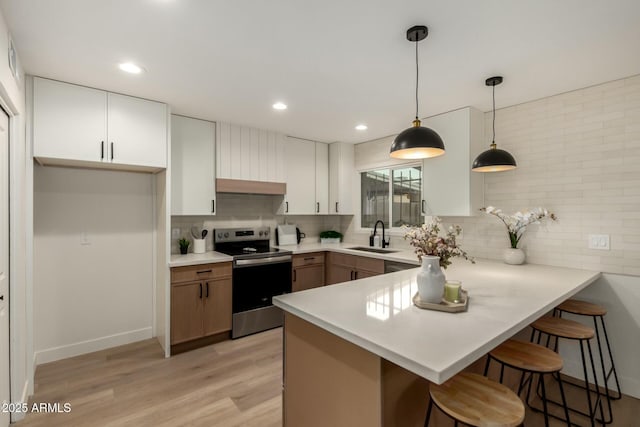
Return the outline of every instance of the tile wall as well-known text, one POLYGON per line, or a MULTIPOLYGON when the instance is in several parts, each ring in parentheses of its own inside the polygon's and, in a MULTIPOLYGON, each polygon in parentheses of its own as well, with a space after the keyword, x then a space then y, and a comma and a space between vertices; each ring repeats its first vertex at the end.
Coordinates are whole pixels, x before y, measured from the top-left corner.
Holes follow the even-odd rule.
MULTIPOLYGON (((521 243, 527 255, 527 262, 599 270, 604 272, 640 275, 640 75, 498 110, 496 118, 496 141, 499 147, 510 151, 519 163, 515 171, 485 175, 485 204, 498 207, 509 213, 541 205, 557 214, 559 220, 529 227, 521 243), (610 234, 610 251, 588 249, 588 234, 610 234)), ((447 222, 461 224, 464 228, 464 247, 477 256, 500 259, 503 248, 509 245, 505 227, 497 218, 485 215, 467 218, 443 218, 447 222)), ((485 139, 490 142, 491 112, 485 114, 485 139)))

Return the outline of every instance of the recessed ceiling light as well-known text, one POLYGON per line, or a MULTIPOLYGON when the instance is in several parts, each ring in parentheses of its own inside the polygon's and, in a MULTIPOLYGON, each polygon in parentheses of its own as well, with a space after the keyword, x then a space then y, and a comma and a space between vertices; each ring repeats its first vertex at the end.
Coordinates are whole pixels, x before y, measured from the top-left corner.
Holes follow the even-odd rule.
POLYGON ((368 129, 367 125, 363 124, 358 124, 355 128, 356 130, 363 131, 368 129))
POLYGON ((133 63, 127 62, 125 63, 120 63, 119 65, 119 69, 125 72, 127 72, 133 74, 139 74, 143 72, 143 68, 133 63))
POLYGON ((287 105, 281 102, 277 102, 272 105, 273 109, 280 110, 285 110, 287 109, 287 105))

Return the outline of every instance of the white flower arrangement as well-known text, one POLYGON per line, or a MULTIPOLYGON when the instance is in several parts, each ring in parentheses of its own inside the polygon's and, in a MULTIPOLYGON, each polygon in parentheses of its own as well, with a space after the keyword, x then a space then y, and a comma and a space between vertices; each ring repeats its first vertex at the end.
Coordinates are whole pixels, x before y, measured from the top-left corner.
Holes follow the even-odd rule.
POLYGON ((404 237, 415 249, 415 253, 420 261, 424 255, 440 257, 440 267, 446 269, 451 263, 451 258, 459 256, 475 264, 475 260, 466 253, 456 242, 456 237, 460 235, 462 228, 457 225, 449 227, 445 237, 439 236, 441 219, 438 217, 433 217, 432 222, 426 223, 419 227, 412 227, 404 226, 406 230, 404 237))
POLYGON ((500 209, 490 206, 479 209, 482 211, 497 217, 506 225, 512 248, 517 249, 517 246, 528 225, 533 224, 539 224, 542 219, 549 218, 554 221, 557 220, 556 215, 541 207, 534 208, 528 211, 522 212, 519 211, 511 215, 504 214, 500 209))

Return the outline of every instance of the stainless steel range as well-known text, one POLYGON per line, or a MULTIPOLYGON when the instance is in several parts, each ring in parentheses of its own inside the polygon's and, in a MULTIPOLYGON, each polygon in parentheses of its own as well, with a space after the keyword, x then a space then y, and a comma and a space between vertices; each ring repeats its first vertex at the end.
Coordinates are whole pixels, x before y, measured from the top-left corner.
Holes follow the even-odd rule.
POLYGON ((291 292, 291 252, 270 247, 270 227, 259 227, 257 228, 244 228, 214 229, 214 250, 229 255, 233 257, 233 309, 232 338, 237 338, 283 325, 283 315, 280 309, 272 305, 272 297, 291 292))

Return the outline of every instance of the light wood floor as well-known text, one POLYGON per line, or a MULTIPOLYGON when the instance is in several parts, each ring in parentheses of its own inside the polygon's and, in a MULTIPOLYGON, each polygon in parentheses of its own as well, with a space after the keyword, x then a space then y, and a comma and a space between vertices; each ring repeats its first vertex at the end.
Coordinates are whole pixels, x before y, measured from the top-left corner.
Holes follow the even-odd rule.
MULTIPOLYGON (((282 329, 276 329, 237 340, 223 342, 165 359, 158 343, 153 339, 39 366, 36 373, 36 391, 30 402, 71 403, 71 413, 62 414, 29 413, 16 427, 41 426, 51 427, 62 426, 256 426, 265 427, 281 425, 282 329)), ((640 400, 625 397, 620 401, 614 402, 614 427, 640 427, 640 400)), ((527 410, 525 422, 526 426, 544 426, 542 415, 527 410)), ((568 390, 569 399, 582 399, 583 391, 568 390)), ((561 422, 553 420, 551 426, 563 426, 561 422)), ((586 425, 583 421, 575 419, 582 425, 586 425)))

